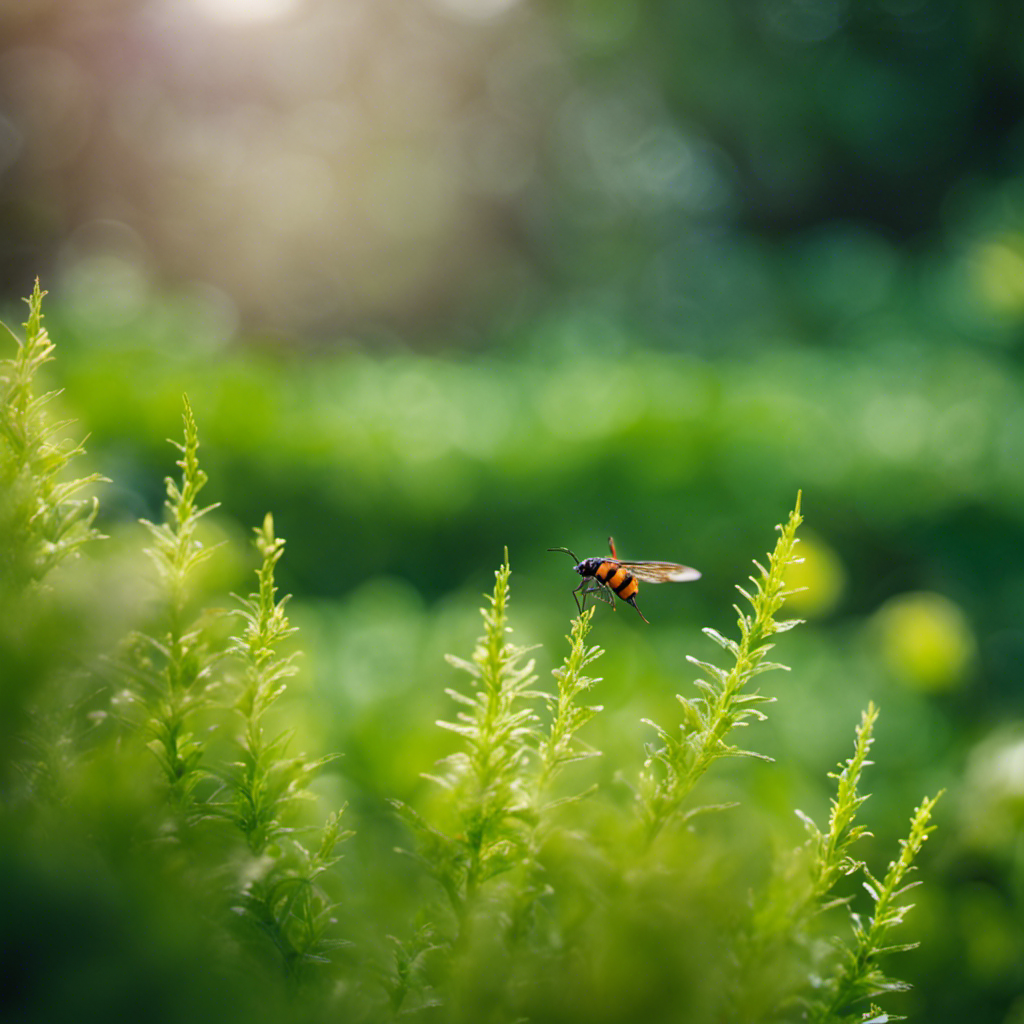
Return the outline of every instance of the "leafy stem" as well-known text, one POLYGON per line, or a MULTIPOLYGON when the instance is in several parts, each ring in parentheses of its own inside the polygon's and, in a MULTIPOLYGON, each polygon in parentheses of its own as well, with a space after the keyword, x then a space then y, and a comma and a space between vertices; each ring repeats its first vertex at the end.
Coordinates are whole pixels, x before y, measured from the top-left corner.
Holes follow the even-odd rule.
POLYGON ((8 329, 17 347, 13 358, 0 361, 0 531, 5 541, 0 552, 0 581, 14 593, 31 583, 38 584, 63 560, 78 553, 84 544, 103 536, 92 526, 98 511, 97 498, 75 498, 79 491, 106 479, 96 472, 70 481, 59 479, 70 463, 85 452, 82 445, 60 438, 70 421, 52 421, 46 408, 60 392, 35 393, 37 375, 44 365, 54 358, 55 347, 43 323, 42 300, 45 294, 37 280, 28 302, 29 309, 24 342, 8 329))
POLYGON ((796 561, 796 531, 802 521, 799 495, 787 522, 777 527, 780 535, 766 567, 755 561, 758 575, 750 577, 755 589, 737 588, 752 609, 748 613, 736 604, 740 637, 737 642, 708 627, 702 630, 733 658, 728 670, 691 656, 687 659, 708 674, 695 682, 702 695, 692 698, 677 696, 683 710, 683 721, 675 733, 645 719, 658 733, 659 745, 650 749, 640 777, 639 806, 648 845, 676 815, 682 803, 711 765, 721 757, 764 756, 726 742, 726 738, 732 729, 766 717, 758 706, 775 700, 758 692, 744 693, 744 688, 758 673, 787 667, 764 659, 773 646, 769 638, 798 624, 800 620, 781 620, 777 618, 788 594, 784 577, 787 567, 796 561))

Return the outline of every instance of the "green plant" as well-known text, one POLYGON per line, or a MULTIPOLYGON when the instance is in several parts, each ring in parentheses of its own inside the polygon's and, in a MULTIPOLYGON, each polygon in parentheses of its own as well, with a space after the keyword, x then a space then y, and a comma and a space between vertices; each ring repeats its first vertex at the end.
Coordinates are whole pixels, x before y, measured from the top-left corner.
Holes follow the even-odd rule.
POLYGON ((85 544, 103 537, 93 525, 99 505, 95 496, 78 496, 104 479, 98 472, 68 479, 68 470, 84 453, 83 445, 66 437, 71 421, 54 419, 50 412, 59 391, 37 392, 40 372, 54 357, 54 346, 43 323, 42 291, 37 280, 29 299, 24 341, 5 327, 16 347, 13 358, 0 360, 0 630, 0 661, 4 676, 0 691, 0 786, 8 779, 10 766, 16 765, 32 793, 55 792, 55 781, 70 757, 70 744, 63 739, 88 731, 89 723, 80 712, 85 699, 81 689, 68 681, 82 666, 55 666, 41 634, 49 630, 71 633, 71 625, 48 593, 50 573, 61 564, 78 556, 85 544), (47 687, 53 692, 37 700, 47 687))
MULTIPOLYGON (((687 659, 707 673, 708 678, 695 681, 702 695, 690 698, 677 695, 685 717, 675 734, 652 722, 648 722, 657 732, 660 745, 649 750, 640 779, 638 799, 648 843, 672 820, 695 785, 715 761, 724 757, 766 757, 727 742, 727 736, 735 728, 766 717, 759 707, 776 699, 758 692, 744 693, 744 687, 758 674, 787 666, 763 660, 773 646, 768 639, 799 624, 799 620, 780 620, 776 618, 788 593, 785 587, 785 570, 796 561, 796 531, 802 521, 799 493, 796 504, 786 524, 778 527, 780 536, 766 568, 755 561, 759 576, 750 578, 754 585, 753 595, 740 585, 736 587, 752 608, 749 614, 736 605, 740 635, 739 643, 708 627, 702 631, 733 657, 728 670, 691 656, 687 659)), ((681 816, 683 821, 700 812, 711 808, 693 808, 681 816)))
POLYGON ((240 600, 243 631, 231 638, 229 649, 244 666, 235 707, 243 728, 236 741, 239 760, 207 770, 223 787, 206 803, 206 813, 212 817, 224 816, 242 833, 253 859, 235 909, 266 935, 281 957, 289 979, 296 979, 304 966, 328 962, 328 954, 342 943, 328 936, 334 904, 318 879, 339 860, 335 847, 353 833, 341 829, 341 812, 329 814, 312 852, 294 837, 293 804, 310 798, 308 786, 315 773, 335 758, 328 756, 309 761, 305 756, 287 754, 293 731, 285 729, 267 738, 267 714, 286 689, 286 680, 296 673, 296 652, 282 654, 278 647, 295 632, 284 611, 288 597, 276 599, 275 567, 284 550, 284 540, 275 536, 273 520, 268 512, 261 527, 256 528, 255 546, 261 557, 257 591, 240 600))
MULTIPOLYGON (((754 677, 782 665, 767 660, 774 637, 797 623, 780 617, 801 518, 799 497, 765 566, 758 565, 735 640, 704 630, 729 656, 725 667, 691 658, 701 671, 697 697, 678 696, 683 720, 628 762, 598 769, 605 754, 587 741, 608 717, 590 697, 599 680, 589 674, 603 650, 589 641, 598 612, 594 607, 573 619, 552 689, 540 685, 532 648, 512 643, 508 551, 482 613, 484 629, 469 658, 448 660, 469 682, 447 690, 458 712, 441 725, 457 746, 432 775, 434 800, 425 812, 394 802, 416 838, 416 880, 383 896, 366 887, 355 942, 341 954, 336 863, 344 831, 340 811, 320 819, 304 813, 314 776, 330 758, 293 754, 285 687, 297 670, 294 631, 274 577, 285 547, 268 514, 255 532, 257 583, 235 613, 206 609, 196 568, 213 553, 201 544, 203 472, 195 416, 186 400, 179 481, 167 479, 164 523, 146 523, 158 589, 148 620, 107 664, 119 674, 110 707, 130 695, 129 731, 107 726, 87 740, 75 732, 35 748, 41 761, 71 753, 47 790, 31 785, 19 804, 0 802, 0 839, 17 836, 30 861, 76 850, 90 873, 111 880, 111 903, 146 919, 128 933, 148 936, 198 913, 202 928, 182 927, 190 950, 231 994, 233 1012, 215 1012, 216 999, 193 993, 214 1019, 304 1020, 349 1017, 371 1022, 412 1014, 446 1024, 519 1021, 776 1022, 809 1018, 819 1024, 892 1019, 870 1002, 902 987, 882 970, 881 957, 908 947, 890 935, 906 915, 906 878, 929 832, 936 797, 921 803, 899 857, 876 879, 853 851, 868 834, 858 819, 877 711, 869 704, 856 731, 853 755, 839 767, 827 829, 801 813, 807 839, 793 849, 784 828, 743 798, 726 804, 699 800, 709 772, 726 758, 765 756, 734 744, 733 729, 763 718, 772 695, 751 689, 754 677), (861 915, 843 884, 863 872, 872 910, 861 915), (636 791, 601 784, 612 774, 640 779, 636 791), (745 840, 769 832, 780 855, 745 840), (852 940, 841 917, 852 911, 852 940), (698 811, 732 809, 695 820, 698 811)), ((62 582, 50 569, 94 535, 95 503, 74 500, 53 475, 81 448, 46 450, 52 432, 32 391, 32 376, 53 350, 41 327, 41 293, 35 289, 25 345, 4 379, 11 399, 2 437, 11 529, 3 564, 15 567, 3 590, 4 629, 37 615, 62 582), (35 600, 18 605, 14 582, 35 600), (10 438, 37 438, 19 448, 10 438)), ((84 692, 98 693, 100 670, 57 646, 45 671, 81 673, 84 692)), ((19 935, 45 916, 32 904, 10 931, 19 935)), ((362 795, 360 829, 374 828, 371 798, 362 795)), ((365 883, 359 859, 345 864, 356 887, 365 883)), ((173 976, 182 989, 196 982, 184 969, 173 976)))
MULTIPOLYGON (((889 943, 889 932, 902 922, 911 905, 900 901, 900 897, 919 882, 904 883, 924 843, 934 828, 929 822, 941 793, 925 799, 914 812, 908 837, 900 841, 901 855, 891 862, 882 879, 875 879, 866 867, 862 868, 867 880, 864 884, 874 905, 866 923, 859 914, 852 913, 854 940, 852 948, 843 946, 839 964, 827 979, 816 999, 811 1004, 810 1020, 846 1024, 866 1019, 852 1007, 869 999, 906 989, 907 985, 886 975, 878 962, 883 956, 916 948, 919 943, 889 943)), ((869 1014, 873 1020, 882 1021, 894 1019, 872 1004, 869 1014)))
POLYGON ((75 498, 79 492, 104 479, 98 472, 70 480, 60 479, 70 464, 85 451, 80 443, 70 442, 62 436, 70 421, 52 421, 46 408, 60 392, 35 393, 36 377, 42 367, 53 359, 54 346, 43 323, 42 292, 37 279, 32 295, 26 300, 30 310, 23 341, 7 328, 17 347, 15 358, 0 360, 0 532, 5 540, 0 552, 0 584, 15 594, 30 583, 39 583, 60 562, 79 551, 83 545, 101 536, 93 526, 98 507, 97 498, 75 498))
POLYGON ((331 953, 346 944, 341 940, 330 936, 336 904, 322 885, 321 876, 341 859, 335 850, 338 844, 353 833, 341 828, 341 812, 331 813, 320 831, 316 846, 311 849, 292 838, 289 851, 279 851, 254 865, 255 876, 249 879, 239 893, 233 909, 266 937, 279 954, 287 977, 293 988, 302 981, 310 967, 329 964, 331 953))
MULTIPOLYGON (((538 975, 558 979, 598 968, 602 944, 618 950, 622 935, 659 935, 662 955, 667 955, 680 924, 678 899, 700 906, 702 878, 728 878, 732 856, 708 834, 702 852, 693 832, 673 829, 673 840, 657 857, 650 854, 652 841, 670 825, 687 825, 698 812, 738 807, 734 804, 687 807, 687 799, 711 766, 724 757, 761 756, 730 743, 731 729, 765 717, 759 707, 775 698, 748 689, 753 677, 781 665, 766 660, 771 638, 797 624, 777 617, 786 596, 785 572, 794 561, 800 498, 764 568, 759 565, 752 593, 740 588, 752 611, 739 613, 740 641, 704 630, 733 657, 728 669, 690 658, 709 678, 698 680, 699 698, 678 697, 685 714, 677 735, 657 727, 660 745, 647 753, 636 798, 641 830, 639 842, 620 811, 609 831, 606 804, 597 816, 572 812, 594 787, 547 801, 542 795, 565 766, 599 755, 575 735, 601 709, 579 702, 594 683, 583 671, 602 652, 585 644, 595 609, 574 619, 568 656, 556 674, 558 693, 539 691, 528 649, 507 642, 510 569, 506 558, 483 614, 485 629, 470 660, 448 659, 471 677, 471 692, 446 691, 462 708, 456 721, 438 723, 458 736, 461 746, 433 777, 447 795, 448 826, 434 827, 403 806, 401 810, 418 835, 420 861, 440 884, 448 906, 421 910, 420 927, 398 949, 391 987, 393 1008, 444 1006, 450 1020, 511 1019, 538 1011, 550 1019, 575 1019, 558 981, 537 985, 538 975), (498 960, 505 964, 500 981, 482 979, 498 960), (677 860, 680 842, 686 844, 690 862, 677 860)), ((877 957, 903 947, 882 947, 882 935, 903 917, 891 904, 923 836, 930 800, 904 848, 905 856, 881 883, 868 878, 877 906, 870 927, 856 919, 854 948, 829 931, 830 913, 853 899, 835 891, 839 882, 866 867, 850 850, 868 832, 855 818, 866 797, 858 791, 878 711, 870 705, 858 727, 853 756, 832 776, 838 784, 826 832, 800 812, 810 838, 774 865, 751 899, 714 907, 704 941, 720 949, 717 985, 689 1003, 692 1019, 783 1020, 809 1011, 815 1020, 847 1023, 851 1005, 898 988, 877 969, 877 957)), ((680 1007, 636 1004, 630 1012, 653 1019, 673 1019, 680 1007)), ((684 959, 671 970, 684 973, 693 967, 684 959)), ((590 983, 599 989, 607 980, 589 973, 590 983)))
POLYGON ((284 611, 287 598, 277 599, 274 571, 286 543, 275 536, 272 517, 268 513, 261 528, 256 528, 255 546, 262 557, 257 591, 240 601, 243 632, 231 638, 229 649, 244 666, 235 706, 243 727, 237 741, 239 759, 224 770, 212 770, 224 787, 225 801, 220 805, 225 816, 242 832, 252 853, 258 855, 287 831, 282 819, 287 806, 301 795, 309 776, 330 758, 306 765, 301 758, 285 758, 291 735, 287 729, 268 739, 265 724, 267 713, 286 689, 286 680, 297 672, 296 651, 284 656, 278 646, 295 632, 284 611))
MULTIPOLYGON (((908 987, 885 977, 876 963, 880 956, 912 948, 914 944, 882 946, 883 934, 900 922, 908 907, 888 907, 929 830, 925 826, 938 797, 925 800, 916 813, 910 839, 902 842, 903 854, 891 867, 883 884, 874 880, 865 863, 852 855, 852 846, 870 835, 865 825, 855 823, 858 812, 869 796, 859 791, 862 773, 867 764, 879 710, 870 703, 856 730, 853 755, 828 776, 836 782, 836 795, 830 801, 829 828, 823 832, 804 812, 796 810, 808 834, 807 842, 782 857, 753 905, 749 920, 738 936, 736 977, 732 986, 731 1019, 742 1021, 763 1019, 763 1007, 772 1007, 780 1018, 791 1016, 834 1024, 849 1024, 866 1018, 851 1009, 858 1002, 908 987), (837 883, 861 872, 866 878, 865 887, 879 906, 868 929, 863 928, 859 914, 851 912, 855 942, 851 948, 840 936, 822 931, 830 911, 851 906, 853 895, 835 895, 837 883), (823 934, 829 937, 827 944, 819 941, 823 934)), ((872 1006, 867 1015, 877 1021, 897 1019, 872 1006)))
MULTIPOLYGON (((543 845, 550 840, 559 810, 586 797, 587 791, 551 796, 552 786, 567 766, 600 755, 576 736, 601 708, 579 702, 597 681, 583 672, 603 653, 599 647, 586 645, 595 609, 584 612, 573 621, 564 664, 554 669, 555 694, 535 689, 534 660, 524 660, 530 649, 507 642, 510 569, 507 553, 495 576, 495 588, 481 612, 485 628, 469 661, 449 655, 448 663, 470 675, 470 693, 450 688, 445 691, 461 708, 455 721, 437 723, 459 736, 464 746, 442 762, 442 772, 428 776, 449 795, 449 829, 434 828, 403 803, 395 805, 417 833, 420 849, 419 860, 441 884, 449 906, 435 913, 435 923, 420 928, 409 943, 398 943, 391 1000, 396 1009, 402 1006, 414 980, 424 989, 421 961, 428 954, 447 959, 464 990, 451 996, 460 1007, 456 1013, 472 1015, 465 1006, 478 1006, 496 997, 490 986, 471 992, 480 976, 469 964, 477 960, 471 947, 486 933, 515 948, 534 927, 538 902, 548 891, 540 858, 543 845), (545 703, 549 715, 546 725, 533 705, 545 703)), ((438 1002, 434 995, 421 990, 414 995, 419 1004, 438 1002)))
POLYGON ((459 907, 472 900, 479 885, 511 867, 523 843, 522 822, 529 806, 527 749, 537 727, 538 718, 527 702, 541 695, 530 687, 536 682, 533 659, 523 662, 529 649, 507 643, 510 566, 507 560, 496 574, 496 585, 488 608, 482 609, 485 629, 469 662, 449 655, 448 662, 467 672, 475 683, 471 695, 450 688, 445 692, 463 707, 455 722, 438 723, 463 738, 465 748, 451 755, 433 779, 455 796, 460 839, 453 849, 456 871, 445 886, 459 907))
POLYGON ((165 523, 142 520, 154 543, 145 550, 155 567, 160 588, 157 624, 152 633, 137 631, 128 640, 121 663, 141 712, 141 726, 149 738, 148 745, 158 760, 174 802, 187 810, 194 802, 196 788, 206 775, 200 767, 205 743, 196 734, 197 715, 212 704, 213 692, 222 683, 216 672, 224 654, 216 645, 211 631, 223 614, 218 611, 197 614, 193 607, 192 578, 197 567, 213 553, 196 538, 198 524, 216 505, 200 507, 196 501, 208 478, 198 461, 199 437, 194 416, 186 396, 183 400, 184 443, 170 442, 182 452, 177 464, 183 472, 180 486, 170 477, 166 477, 165 523))
POLYGON ((288 598, 276 598, 275 568, 285 548, 269 513, 256 531, 255 546, 261 557, 257 591, 239 601, 242 630, 223 641, 216 632, 227 616, 223 609, 194 610, 190 582, 197 567, 214 552, 196 537, 199 520, 217 506, 199 507, 197 498, 208 479, 198 460, 199 440, 194 415, 186 397, 184 401, 184 443, 180 445, 181 486, 167 478, 166 523, 158 525, 142 520, 155 542, 146 552, 155 565, 161 586, 163 629, 155 635, 136 633, 130 641, 124 663, 144 712, 142 724, 168 784, 172 807, 184 811, 185 823, 195 826, 204 821, 229 821, 245 839, 250 862, 243 868, 233 909, 266 936, 279 954, 287 976, 294 983, 304 966, 323 961, 339 943, 327 935, 334 905, 318 879, 338 861, 335 846, 351 834, 341 828, 341 812, 331 814, 319 832, 316 846, 310 851, 295 837, 294 804, 309 798, 309 781, 332 757, 313 759, 288 753, 292 730, 283 729, 268 738, 266 717, 296 670, 295 653, 283 654, 279 647, 294 632, 284 611, 288 598), (226 713, 241 719, 241 731, 234 743, 238 759, 225 765, 207 758, 207 746, 198 736, 200 716, 223 721, 226 713))

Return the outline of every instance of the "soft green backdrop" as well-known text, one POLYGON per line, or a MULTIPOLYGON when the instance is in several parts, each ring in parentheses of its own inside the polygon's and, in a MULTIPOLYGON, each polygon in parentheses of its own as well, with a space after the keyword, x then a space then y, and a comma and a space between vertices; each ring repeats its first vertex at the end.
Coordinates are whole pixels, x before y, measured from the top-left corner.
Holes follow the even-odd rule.
MULTIPOLYGON (((228 542, 209 570, 212 593, 249 587, 248 533, 268 509, 289 545, 280 571, 307 654, 295 700, 307 749, 344 752, 334 782, 357 818, 353 861, 366 867, 393 840, 382 800, 424 794, 419 775, 450 747, 432 721, 447 712, 445 651, 465 652, 477 630, 476 604, 508 545, 519 641, 545 643, 543 669, 555 664, 576 578, 555 545, 600 555, 612 533, 623 557, 680 560, 704 571, 700 584, 641 590, 648 627, 629 609, 597 610, 607 713, 594 725, 596 746, 632 752, 693 676, 684 654, 709 655, 700 626, 730 627, 732 591, 803 489, 807 628, 784 637, 791 675, 770 680, 779 701, 751 744, 785 767, 744 766, 766 807, 825 808, 824 774, 848 751, 853 722, 870 699, 882 706, 867 822, 888 851, 920 795, 948 786, 908 930, 925 941, 893 971, 917 985, 904 1004, 917 1020, 1016 1022, 1024 1011, 1024 697, 1020 681, 1024 645, 1024 165, 1024 26, 1014 4, 944 0, 551 3, 453 0, 413 3, 82 3, 3 4, 1 245, 9 325, 22 319, 14 301, 41 274, 65 409, 89 435, 89 461, 114 481, 100 491, 108 549, 127 558, 143 543, 138 516, 158 517, 184 391, 196 410, 213 501, 208 539, 228 542)), ((141 595, 117 590, 126 621, 141 595)))

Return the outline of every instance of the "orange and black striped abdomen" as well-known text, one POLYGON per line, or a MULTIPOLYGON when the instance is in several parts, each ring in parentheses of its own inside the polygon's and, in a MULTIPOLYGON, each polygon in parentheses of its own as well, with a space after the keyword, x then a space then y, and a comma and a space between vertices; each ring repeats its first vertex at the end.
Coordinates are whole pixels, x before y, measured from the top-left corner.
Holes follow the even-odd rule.
POLYGON ((611 560, 606 560, 599 565, 594 573, 595 578, 610 588, 622 599, 626 601, 631 601, 638 591, 638 585, 634 576, 618 562, 611 560))

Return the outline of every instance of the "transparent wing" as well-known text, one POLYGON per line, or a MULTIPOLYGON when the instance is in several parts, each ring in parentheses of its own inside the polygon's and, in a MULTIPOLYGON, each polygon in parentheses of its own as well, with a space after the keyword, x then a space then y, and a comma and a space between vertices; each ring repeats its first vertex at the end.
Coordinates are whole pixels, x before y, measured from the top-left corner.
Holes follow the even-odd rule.
POLYGON ((584 600, 588 594, 601 601, 610 604, 614 609, 614 596, 608 587, 598 581, 597 585, 583 589, 584 600))
POLYGON ((638 581, 650 583, 681 582, 695 581, 701 577, 701 573, 696 569, 675 563, 655 561, 620 561, 621 565, 634 575, 638 581))

